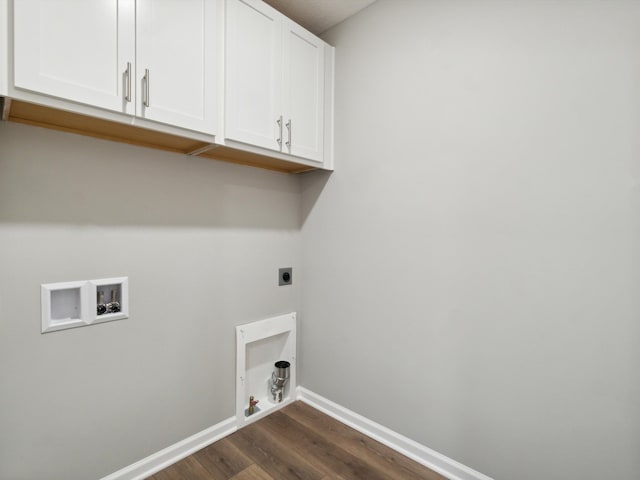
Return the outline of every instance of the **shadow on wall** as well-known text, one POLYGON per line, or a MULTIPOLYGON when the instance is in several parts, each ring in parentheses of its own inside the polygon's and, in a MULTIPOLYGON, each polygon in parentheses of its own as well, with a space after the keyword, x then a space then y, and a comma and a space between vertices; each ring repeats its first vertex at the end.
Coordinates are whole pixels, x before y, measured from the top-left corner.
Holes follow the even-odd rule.
POLYGON ((18 124, 2 122, 0 126, 0 223, 44 223, 94 225, 209 227, 264 229, 300 229, 300 179, 294 176, 173 153, 133 146, 18 124))
POLYGON ((302 195, 301 202, 301 214, 300 225, 303 226, 314 208, 317 201, 328 182, 333 172, 319 170, 303 173, 301 176, 301 191, 302 195))

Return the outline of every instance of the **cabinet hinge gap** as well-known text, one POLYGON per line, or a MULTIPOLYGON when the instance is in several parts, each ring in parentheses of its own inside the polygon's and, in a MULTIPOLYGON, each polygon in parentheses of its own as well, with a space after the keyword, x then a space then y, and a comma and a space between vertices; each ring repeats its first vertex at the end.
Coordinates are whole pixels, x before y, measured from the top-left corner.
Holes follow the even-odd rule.
POLYGON ((11 99, 7 97, 0 97, 0 120, 3 121, 8 121, 11 107, 11 99))

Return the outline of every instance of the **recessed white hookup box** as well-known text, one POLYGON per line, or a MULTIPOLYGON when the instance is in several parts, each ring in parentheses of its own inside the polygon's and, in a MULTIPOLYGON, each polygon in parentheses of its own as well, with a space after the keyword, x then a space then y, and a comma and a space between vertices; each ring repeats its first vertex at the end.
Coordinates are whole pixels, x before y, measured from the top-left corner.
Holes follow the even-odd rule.
POLYGON ((128 277, 118 277, 96 280, 66 282, 45 284, 41 284, 41 312, 42 334, 50 332, 128 318, 129 312, 128 277))
POLYGON ((89 304, 87 296, 88 282, 84 281, 68 282, 46 284, 41 284, 41 309, 42 333, 44 333, 86 325, 86 321, 88 317, 89 304))
POLYGON ((291 313, 247 324, 236 326, 236 368, 237 372, 236 383, 236 416, 239 428, 255 421, 290 403, 295 400, 296 384, 296 312, 291 313), (271 401, 269 389, 269 382, 274 371, 275 363, 281 361, 289 362, 290 367, 290 375, 282 399, 276 403, 271 401), (253 414, 245 415, 245 411, 249 404, 251 396, 258 404, 259 410, 255 410, 253 414))
POLYGON ((128 285, 128 277, 118 277, 96 280, 90 280, 90 295, 93 300, 95 307, 92 312, 91 323, 97 323, 128 318, 129 312, 128 285))

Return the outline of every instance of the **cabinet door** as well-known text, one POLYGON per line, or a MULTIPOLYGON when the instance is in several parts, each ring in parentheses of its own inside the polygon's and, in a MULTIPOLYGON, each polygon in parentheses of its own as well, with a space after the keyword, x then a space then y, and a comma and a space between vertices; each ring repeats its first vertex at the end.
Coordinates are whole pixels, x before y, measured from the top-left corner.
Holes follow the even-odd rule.
POLYGON ((25 89, 112 110, 134 114, 133 89, 127 90, 130 81, 133 88, 135 44, 135 0, 14 0, 14 75, 15 87, 25 89))
POLYGON ((285 117, 284 152, 311 160, 323 161, 324 101, 324 42, 293 22, 286 19, 285 23, 283 44, 284 52, 283 62, 284 68, 284 85, 283 92, 285 117))
MULTIPOLYGON (((4 96, 8 95, 8 40, 8 35, 4 33, 0 36, 0 95, 4 96)), ((0 32, 9 32, 8 25, 8 9, 7 0, 0 0, 0 32)))
POLYGON ((260 0, 227 0, 226 48, 225 119, 225 138, 274 150, 280 150, 280 128, 277 123, 282 114, 281 94, 282 82, 281 76, 282 46, 282 15, 260 0))
POLYGON ((215 135, 216 125, 216 87, 217 55, 216 0, 137 0, 137 115, 149 119, 215 135))

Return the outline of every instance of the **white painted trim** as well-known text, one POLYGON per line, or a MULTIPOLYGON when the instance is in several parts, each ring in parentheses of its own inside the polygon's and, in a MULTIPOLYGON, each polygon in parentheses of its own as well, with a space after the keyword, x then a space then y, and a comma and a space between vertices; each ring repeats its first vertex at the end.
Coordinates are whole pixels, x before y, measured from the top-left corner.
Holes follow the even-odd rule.
MULTIPOLYGON (((437 472, 451 480, 493 480, 493 479, 379 424, 331 401, 303 387, 296 387, 296 399, 301 401, 387 446, 407 457, 437 472)), ((99 480, 143 480, 207 446, 237 431, 237 418, 234 416, 189 437, 105 477, 99 480)), ((261 419, 290 403, 294 399, 290 399, 264 413, 261 419)))
POLYGON ((324 113, 324 157, 323 168, 330 171, 334 171, 334 127, 335 123, 334 119, 335 103, 335 48, 325 43, 325 58, 324 113))
POLYGON ((297 387, 297 398, 318 410, 351 427, 369 437, 381 443, 452 480, 492 480, 491 478, 408 438, 331 401, 303 387, 297 387))
POLYGON ((201 449, 229 435, 237 430, 235 417, 231 417, 213 426, 191 436, 145 458, 135 463, 102 478, 101 480, 143 480, 201 449))
POLYGON ((254 322, 236 326, 236 332, 243 344, 247 344, 256 341, 265 339, 282 333, 293 332, 295 335, 296 323, 296 311, 291 313, 254 322))

